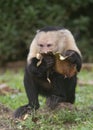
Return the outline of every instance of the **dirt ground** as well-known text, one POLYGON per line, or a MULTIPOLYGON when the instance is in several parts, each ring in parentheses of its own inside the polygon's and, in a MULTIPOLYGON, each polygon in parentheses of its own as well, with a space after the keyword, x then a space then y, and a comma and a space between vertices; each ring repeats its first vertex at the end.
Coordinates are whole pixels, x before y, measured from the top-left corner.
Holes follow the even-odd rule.
POLYGON ((10 127, 13 127, 11 126, 12 120, 12 112, 13 114, 12 110, 11 110, 7 107, 3 105, 0 103, 0 130, 14 130, 10 127))
MULTIPOLYGON (((13 117, 13 111, 11 110, 7 107, 0 103, 0 130, 18 130, 17 123, 20 123, 18 122, 22 120, 19 120, 19 121, 15 119, 13 117)), ((60 103, 59 105, 55 110, 55 111, 60 109, 64 109, 69 108, 67 109, 72 110, 76 109, 74 106, 69 103, 60 103)), ((39 108, 38 113, 46 114, 45 113, 49 112, 49 110, 44 109, 40 109, 39 108)), ((33 122, 35 121, 33 120, 32 120, 33 122)))

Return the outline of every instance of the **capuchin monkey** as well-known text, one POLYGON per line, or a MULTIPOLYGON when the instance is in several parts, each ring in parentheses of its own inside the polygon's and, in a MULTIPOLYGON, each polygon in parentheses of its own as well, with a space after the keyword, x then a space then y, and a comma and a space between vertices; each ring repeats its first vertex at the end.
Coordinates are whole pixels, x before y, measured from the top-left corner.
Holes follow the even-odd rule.
POLYGON ((35 109, 35 110, 39 108, 39 105, 38 96, 41 95, 45 96, 47 100, 47 103, 48 107, 52 108, 52 109, 56 107, 59 103, 63 102, 67 102, 73 104, 75 101, 75 90, 77 83, 77 74, 69 78, 70 77, 66 77, 65 79, 65 76, 57 72, 53 69, 53 67, 55 63, 55 59, 53 54, 56 53, 56 52, 61 54, 65 56, 69 56, 70 54, 72 55, 68 58, 71 63, 76 65, 76 68, 78 72, 80 71, 82 64, 82 58, 81 53, 77 46, 75 42, 75 40, 71 32, 67 29, 66 29, 59 27, 45 27, 37 31, 37 32, 31 44, 29 52, 27 59, 27 63, 25 71, 24 80, 24 84, 28 100, 28 104, 25 105, 20 107, 15 111, 14 115, 17 119, 18 118, 22 116, 32 110, 35 109), (41 64, 37 67, 38 62, 40 61, 38 57, 36 56, 39 54, 46 54, 50 52, 54 53, 49 55, 46 55, 42 60, 41 64), (48 81, 48 77, 49 79, 51 82, 48 81))

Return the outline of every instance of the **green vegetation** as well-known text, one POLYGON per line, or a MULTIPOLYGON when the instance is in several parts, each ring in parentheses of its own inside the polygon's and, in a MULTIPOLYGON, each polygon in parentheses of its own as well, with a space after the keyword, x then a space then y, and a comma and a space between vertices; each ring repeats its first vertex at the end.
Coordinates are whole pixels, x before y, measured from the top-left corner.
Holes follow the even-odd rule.
POLYGON ((93 21, 93 16, 92 12, 93 6, 93 0, 84 0, 86 1, 80 0, 64 0, 66 1, 58 0, 60 1, 54 0, 38 0, 34 1, 30 0, 0 0, 0 61, 2 64, 8 61, 21 60, 26 58, 28 48, 30 43, 31 43, 32 39, 35 34, 36 30, 45 26, 61 26, 70 29, 74 35, 76 39, 78 45, 83 55, 84 61, 93 62, 93 37, 92 39, 93 31, 93 25, 92 27, 93 21))
MULTIPOLYGON (((57 108, 56 110, 48 110, 47 106, 46 108, 45 105, 45 98, 39 97, 41 108, 37 111, 32 111, 32 112, 25 121, 17 121, 15 124, 10 122, 11 128, 12 126, 14 130, 22 130, 20 129, 29 130, 70 130, 92 130, 93 128, 93 88, 91 85, 85 86, 81 86, 78 84, 76 91, 76 99, 75 106, 71 108, 65 108, 61 109, 57 108)), ((0 73, 0 84, 5 84, 10 88, 18 90, 18 91, 16 94, 15 92, 13 93, 9 92, 4 95, 0 95, 0 103, 4 104, 13 110, 22 105, 28 102, 27 101, 26 95, 24 91, 23 82, 23 69, 21 69, 16 72, 8 70, 7 69, 4 73, 0 73)), ((90 72, 86 70, 82 70, 78 76, 78 77, 80 80, 84 80, 86 82, 91 81, 93 76, 93 71, 90 72)), ((6 120, 6 122, 9 122, 9 120, 6 120)))

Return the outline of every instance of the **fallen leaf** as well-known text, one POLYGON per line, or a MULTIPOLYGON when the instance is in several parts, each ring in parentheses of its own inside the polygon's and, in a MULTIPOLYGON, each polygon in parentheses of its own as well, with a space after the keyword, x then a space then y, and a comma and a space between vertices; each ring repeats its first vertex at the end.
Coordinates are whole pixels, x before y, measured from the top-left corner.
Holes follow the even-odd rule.
POLYGON ((14 89, 10 87, 6 84, 0 84, 0 95, 7 95, 9 93, 14 93, 14 94, 19 92, 19 90, 15 89, 14 89))
POLYGON ((23 120, 26 120, 27 119, 29 115, 28 114, 24 114, 26 115, 23 117, 23 120))

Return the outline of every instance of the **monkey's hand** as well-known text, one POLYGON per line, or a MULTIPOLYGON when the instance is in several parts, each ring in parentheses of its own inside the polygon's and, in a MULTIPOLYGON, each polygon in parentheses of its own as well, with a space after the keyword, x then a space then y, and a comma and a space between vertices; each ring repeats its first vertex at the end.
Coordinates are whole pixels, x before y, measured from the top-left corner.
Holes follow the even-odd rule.
POLYGON ((32 75, 32 74, 38 77, 44 77, 45 76, 47 71, 46 64, 46 63, 42 61, 44 60, 40 60, 36 58, 32 58, 31 63, 29 65, 28 64, 26 68, 28 73, 32 75))
POLYGON ((55 63, 55 56, 51 53, 47 54, 40 54, 39 57, 33 58, 32 57, 31 64, 28 65, 27 69, 30 75, 31 72, 32 73, 38 77, 46 77, 48 69, 52 68, 55 63))
POLYGON ((43 54, 43 62, 45 62, 46 66, 47 69, 52 68, 54 66, 55 62, 55 56, 51 53, 47 53, 49 54, 43 54))
POLYGON ((78 72, 79 72, 81 68, 82 62, 81 56, 76 52, 73 50, 68 50, 61 55, 66 56, 68 56, 67 59, 69 61, 73 64, 75 64, 78 72))

